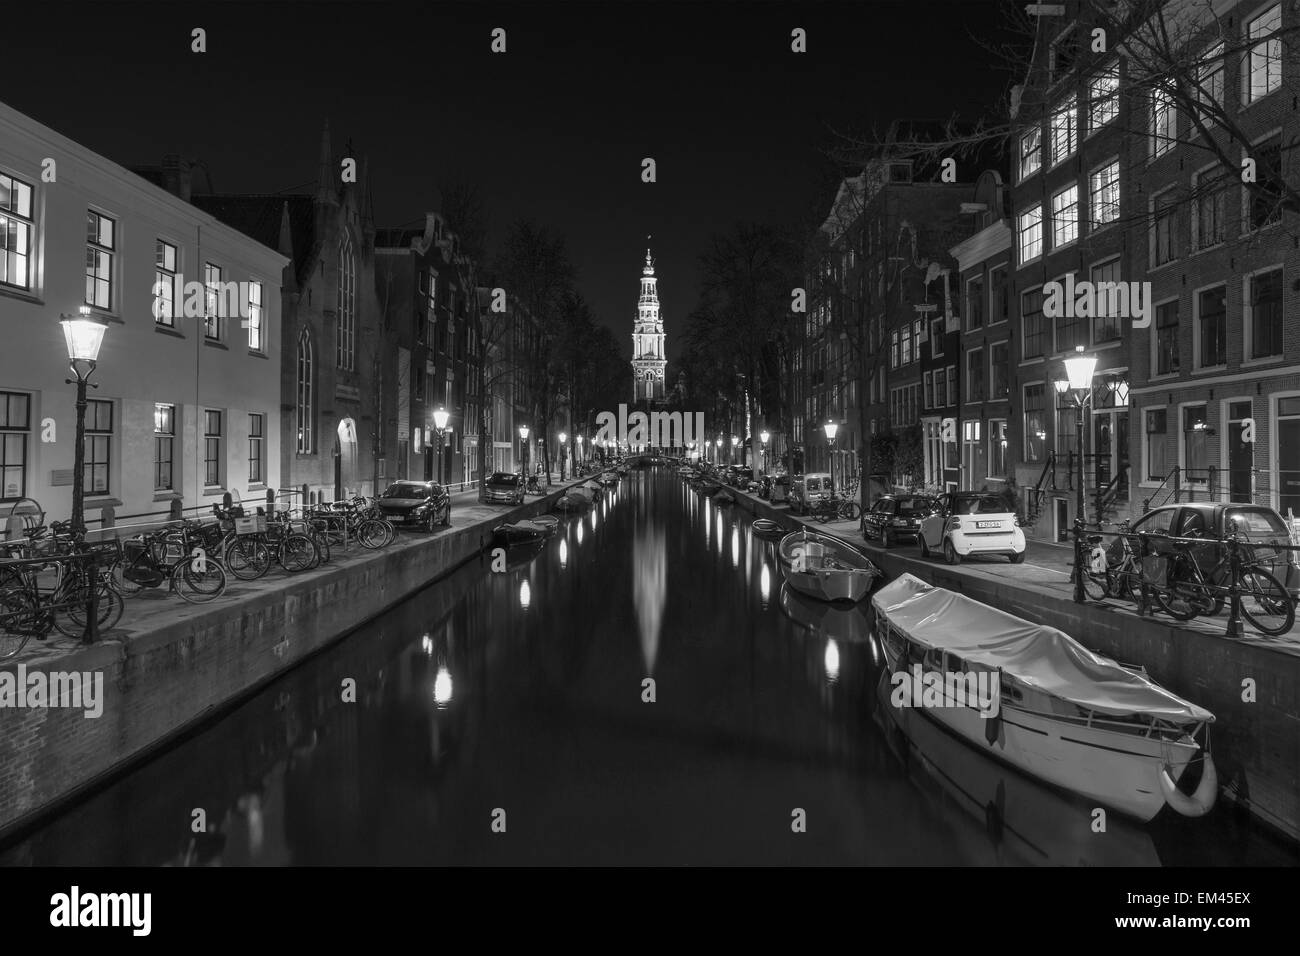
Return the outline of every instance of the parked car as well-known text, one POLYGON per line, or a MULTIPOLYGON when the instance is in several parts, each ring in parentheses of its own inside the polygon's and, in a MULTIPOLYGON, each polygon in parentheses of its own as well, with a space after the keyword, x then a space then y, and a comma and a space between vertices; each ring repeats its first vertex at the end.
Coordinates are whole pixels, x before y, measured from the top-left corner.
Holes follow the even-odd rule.
POLYGON ((915 539, 919 536, 922 519, 936 511, 940 506, 939 500, 932 495, 885 495, 875 501, 872 506, 863 513, 860 523, 860 531, 864 539, 873 538, 879 539, 883 547, 890 548, 900 540, 915 539))
MULTIPOLYGON (((1290 528, 1282 515, 1270 506, 1242 503, 1186 502, 1168 504, 1153 509, 1131 523, 1131 532, 1152 534, 1147 540, 1151 552, 1167 553, 1173 550, 1175 544, 1158 536, 1224 538, 1234 527, 1243 542, 1242 559, 1265 565, 1294 598, 1300 597, 1300 573, 1295 552, 1277 549, 1278 545, 1285 547, 1291 544, 1290 528)), ((1190 552, 1203 570, 1208 574, 1225 555, 1225 545, 1214 539, 1203 546, 1192 546, 1190 552)), ((1117 537, 1108 545, 1108 557, 1112 562, 1122 558, 1122 544, 1117 537)))
POLYGON ((789 493, 792 482, 790 476, 782 474, 775 476, 772 480, 769 492, 769 500, 773 503, 787 503, 789 500, 789 493))
POLYGON ((806 514, 817 502, 829 497, 834 493, 833 478, 827 473, 809 473, 795 478, 791 486, 789 495, 790 507, 796 514, 806 514))
POLYGON ((1004 554, 1015 564, 1024 562, 1026 542, 1018 517, 1001 496, 977 492, 950 492, 940 497, 938 509, 922 519, 918 539, 922 556, 927 557, 933 552, 941 552, 948 564, 958 564, 965 557, 975 554, 1004 554))
POLYGON ((524 476, 518 473, 496 472, 489 476, 485 484, 484 501, 491 503, 502 503, 518 505, 524 503, 526 486, 524 476))
POLYGON ((405 480, 391 483, 377 502, 380 513, 393 524, 413 524, 432 531, 436 525, 450 526, 450 494, 444 486, 432 481, 411 481, 405 480))

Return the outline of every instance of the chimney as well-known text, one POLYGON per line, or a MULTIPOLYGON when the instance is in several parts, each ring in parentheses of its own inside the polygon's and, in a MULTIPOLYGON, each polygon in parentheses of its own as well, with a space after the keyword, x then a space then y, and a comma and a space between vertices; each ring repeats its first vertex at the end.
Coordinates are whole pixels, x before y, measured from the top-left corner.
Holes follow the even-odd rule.
POLYGON ((171 153, 164 156, 162 165, 163 185, 166 190, 177 196, 187 203, 191 201, 192 162, 177 154, 171 153))

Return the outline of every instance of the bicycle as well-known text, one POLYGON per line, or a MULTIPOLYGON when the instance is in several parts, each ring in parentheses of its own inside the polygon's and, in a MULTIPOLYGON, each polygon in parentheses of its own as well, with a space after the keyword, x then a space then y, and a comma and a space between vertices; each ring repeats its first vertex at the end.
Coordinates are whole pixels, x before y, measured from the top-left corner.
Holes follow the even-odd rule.
MULTIPOLYGON (((117 541, 88 545, 78 536, 59 532, 57 523, 49 544, 68 549, 62 553, 0 559, 0 660, 16 656, 33 636, 42 641, 52 629, 68 637, 79 637, 86 633, 92 597, 96 607, 95 620, 98 629, 109 630, 119 622, 124 608, 122 597, 110 587, 102 568, 116 559, 119 550, 117 541), (54 575, 52 586, 45 580, 51 571, 54 575)), ((29 541, 10 544, 7 550, 11 553, 29 549, 39 535, 29 535, 29 541)))
POLYGON ((833 520, 856 520, 860 518, 861 508, 857 501, 849 498, 842 498, 833 494, 816 502, 811 511, 811 516, 822 523, 828 523, 833 520))
POLYGON ((1204 572, 1191 549, 1197 544, 1177 540, 1172 554, 1159 556, 1167 560, 1164 582, 1147 580, 1155 603, 1175 620, 1188 622, 1198 616, 1215 616, 1221 612, 1234 586, 1240 593, 1241 614, 1259 631, 1270 636, 1279 636, 1288 632, 1295 623, 1295 607, 1285 587, 1262 565, 1246 562, 1240 564, 1234 581, 1230 555, 1226 552, 1208 573, 1204 572))
POLYGON ((165 580, 168 588, 189 603, 206 603, 223 594, 227 584, 227 576, 220 560, 199 543, 202 539, 201 526, 197 522, 183 521, 179 529, 170 527, 139 535, 124 543, 121 555, 112 565, 113 589, 123 596, 132 596, 147 588, 162 586, 165 580))

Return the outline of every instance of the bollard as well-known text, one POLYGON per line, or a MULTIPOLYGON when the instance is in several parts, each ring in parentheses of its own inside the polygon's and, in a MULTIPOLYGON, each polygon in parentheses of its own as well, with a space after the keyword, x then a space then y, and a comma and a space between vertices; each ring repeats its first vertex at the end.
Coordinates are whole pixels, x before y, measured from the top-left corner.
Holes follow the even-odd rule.
POLYGON ((1226 632, 1227 636, 1236 638, 1244 636, 1244 627, 1241 615, 1241 591, 1240 587, 1241 567, 1240 542, 1235 532, 1227 541, 1229 552, 1230 578, 1230 614, 1226 632))
POLYGON ((169 507, 169 521, 180 521, 183 517, 183 509, 182 500, 178 498, 171 500, 169 507))

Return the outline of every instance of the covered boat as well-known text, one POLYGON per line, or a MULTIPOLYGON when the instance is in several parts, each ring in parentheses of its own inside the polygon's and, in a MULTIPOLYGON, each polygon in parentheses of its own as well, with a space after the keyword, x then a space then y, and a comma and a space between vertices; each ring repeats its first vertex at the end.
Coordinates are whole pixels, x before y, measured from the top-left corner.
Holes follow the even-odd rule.
POLYGON ((774 520, 765 518, 760 518, 753 521, 753 528, 756 534, 769 537, 780 534, 781 530, 781 526, 774 520))
POLYGON ((1157 685, 1144 674, 1084 648, 1066 634, 903 574, 874 595, 877 626, 893 681, 896 705, 913 707, 975 746, 1036 778, 1147 822, 1167 803, 1186 816, 1201 816, 1213 806, 1217 795, 1217 774, 1206 752, 1196 793, 1187 794, 1176 785, 1190 763, 1203 753, 1194 736, 1215 719, 1213 714, 1157 685), (985 701, 972 700, 971 687, 989 687, 985 701))
POLYGON ((798 591, 821 600, 846 600, 856 602, 864 597, 881 572, 867 556, 838 538, 805 530, 789 533, 779 542, 778 551, 788 583, 798 591))
POLYGON ((542 516, 511 523, 504 523, 494 529, 494 538, 498 543, 509 545, 528 543, 540 540, 554 532, 559 520, 552 516, 542 516))

